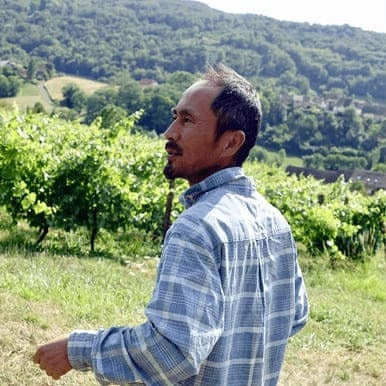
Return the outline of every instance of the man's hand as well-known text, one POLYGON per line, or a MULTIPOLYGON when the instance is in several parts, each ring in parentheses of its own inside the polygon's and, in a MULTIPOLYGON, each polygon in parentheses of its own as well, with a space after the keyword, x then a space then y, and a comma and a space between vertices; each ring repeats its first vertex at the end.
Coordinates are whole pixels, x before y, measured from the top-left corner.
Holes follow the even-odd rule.
POLYGON ((67 354, 67 348, 68 338, 67 338, 49 343, 39 347, 33 357, 34 362, 40 365, 40 368, 46 372, 50 376, 54 379, 57 380, 63 375, 72 369, 72 367, 69 362, 67 354))

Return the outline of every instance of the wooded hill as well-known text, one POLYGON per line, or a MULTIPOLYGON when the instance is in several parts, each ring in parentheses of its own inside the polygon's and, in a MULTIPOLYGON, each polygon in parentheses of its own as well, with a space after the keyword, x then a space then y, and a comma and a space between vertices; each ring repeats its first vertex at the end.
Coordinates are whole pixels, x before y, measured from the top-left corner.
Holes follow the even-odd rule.
POLYGON ((386 34, 369 32, 347 26, 325 26, 279 21, 264 16, 230 14, 215 10, 199 2, 178 0, 12 0, 0 0, 0 59, 21 62, 27 69, 31 59, 47 64, 47 69, 97 79, 107 79, 126 70, 136 79, 147 77, 162 82, 166 73, 181 70, 193 73, 202 70, 206 62, 224 62, 249 78, 272 79, 275 86, 286 89, 295 89, 304 94, 312 90, 323 92, 336 89, 343 90, 345 95, 366 96, 386 101, 386 34))
MULTIPOLYGON (((107 104, 121 107, 129 113, 135 109, 144 108, 145 112, 140 124, 147 130, 163 131, 168 124, 170 105, 174 103, 183 83, 178 80, 188 81, 187 73, 194 74, 203 70, 206 63, 224 63, 248 78, 260 90, 265 117, 259 143, 273 150, 284 149, 289 153, 305 157, 308 166, 327 168, 363 168, 384 170, 386 159, 386 34, 365 31, 348 26, 326 26, 279 21, 263 16, 230 14, 215 10, 199 2, 178 0, 0 0, 0 85, 16 75, 10 67, 18 67, 26 80, 47 79, 57 73, 77 75, 120 85, 120 93, 110 90, 86 101, 73 88, 66 96, 69 108, 81 101, 79 110, 86 108, 86 120, 91 121, 107 104), (143 92, 132 84, 122 84, 123 74, 136 81, 151 79, 159 84, 158 90, 143 92), (172 89, 164 84, 174 83, 172 89)), ((107 112, 112 117, 116 110, 107 112)), ((12 91, 12 81, 7 87, 12 91)))

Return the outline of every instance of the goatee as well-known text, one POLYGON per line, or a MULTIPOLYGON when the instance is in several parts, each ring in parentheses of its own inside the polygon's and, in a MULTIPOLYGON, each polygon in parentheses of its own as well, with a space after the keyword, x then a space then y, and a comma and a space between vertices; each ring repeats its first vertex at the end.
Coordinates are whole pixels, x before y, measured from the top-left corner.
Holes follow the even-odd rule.
POLYGON ((171 163, 168 162, 166 166, 164 168, 163 172, 165 176, 168 180, 173 180, 175 177, 173 171, 173 169, 171 163))

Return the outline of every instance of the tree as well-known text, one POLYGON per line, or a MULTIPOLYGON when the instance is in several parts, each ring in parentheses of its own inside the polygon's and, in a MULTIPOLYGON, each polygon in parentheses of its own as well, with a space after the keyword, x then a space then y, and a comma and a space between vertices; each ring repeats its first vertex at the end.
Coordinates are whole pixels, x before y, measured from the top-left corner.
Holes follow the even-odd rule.
POLYGON ((315 115, 307 113, 300 111, 294 111, 290 114, 289 114, 287 123, 291 133, 293 134, 291 141, 291 147, 299 151, 303 151, 309 146, 317 131, 318 125, 315 115))
POLYGON ((323 160, 323 168, 330 170, 345 170, 362 169, 366 169, 367 165, 367 161, 365 157, 345 156, 347 155, 337 153, 333 153, 327 155, 323 160))
POLYGON ((30 81, 32 81, 35 77, 36 72, 37 68, 37 63, 36 59, 32 58, 30 58, 28 63, 27 72, 27 79, 30 81))
POLYGON ((173 87, 177 90, 181 92, 181 93, 197 80, 197 77, 191 73, 186 71, 177 71, 168 75, 165 81, 166 84, 173 85, 173 87))
POLYGON ((127 111, 121 107, 113 105, 106 105, 100 112, 101 122, 100 124, 101 128, 107 129, 111 129, 117 124, 123 120, 127 117, 127 111))
POLYGON ((324 143, 328 146, 334 146, 338 145, 339 141, 339 123, 336 117, 333 113, 326 111, 325 110, 322 114, 318 114, 318 131, 323 135, 324 143))
POLYGON ((130 80, 121 86, 120 85, 117 95, 116 104, 121 107, 125 108, 129 115, 143 108, 143 100, 144 98, 143 91, 139 83, 133 80, 130 80))
POLYGON ((67 107, 71 109, 74 109, 78 111, 81 111, 84 106, 86 105, 86 101, 87 99, 85 94, 77 85, 73 84, 68 84, 62 88, 62 93, 64 98, 62 104, 67 107))
POLYGON ((16 96, 20 89, 21 84, 21 80, 18 77, 14 76, 7 77, 4 75, 0 75, 0 97, 12 97, 16 96))
POLYGON ((8 78, 3 75, 0 74, 0 97, 8 97, 9 95, 9 83, 8 78))
POLYGON ((305 156, 303 158, 304 166, 308 168, 323 169, 324 167, 324 158, 320 153, 316 153, 311 155, 305 156))
POLYGON ((33 107, 32 112, 33 113, 37 114, 42 113, 46 113, 46 111, 42 103, 40 102, 36 102, 33 107))
POLYGON ((149 89, 145 95, 145 106, 144 113, 139 123, 146 131, 154 131, 158 133, 163 133, 171 122, 171 108, 176 105, 180 94, 169 85, 164 85, 153 89, 149 89))
POLYGON ((106 89, 99 90, 87 98, 86 105, 86 112, 85 123, 90 124, 94 121, 96 117, 100 115, 102 110, 107 106, 115 106, 117 103, 117 91, 111 87, 106 89))
POLYGON ((273 126, 279 125, 283 123, 287 120, 287 112, 286 108, 282 102, 281 102, 279 97, 280 96, 276 95, 275 96, 270 102, 270 107, 269 111, 265 113, 265 118, 270 125, 273 126))
POLYGON ((340 145, 353 147, 354 148, 358 148, 362 143, 364 139, 365 135, 363 126, 361 118, 357 114, 355 109, 351 107, 347 107, 340 115, 340 119, 341 141, 340 145))
MULTIPOLYGON (((272 126, 268 125, 264 128, 258 137, 257 142, 273 150, 288 149, 288 147, 292 137, 292 135, 288 126, 285 122, 281 124, 276 126, 272 126)), ((292 153, 295 149, 291 148, 292 153)))
POLYGON ((262 66, 261 75, 270 77, 271 76, 278 77, 282 74, 286 72, 295 72, 295 65, 293 61, 289 55, 272 45, 268 51, 265 54, 262 59, 262 66))

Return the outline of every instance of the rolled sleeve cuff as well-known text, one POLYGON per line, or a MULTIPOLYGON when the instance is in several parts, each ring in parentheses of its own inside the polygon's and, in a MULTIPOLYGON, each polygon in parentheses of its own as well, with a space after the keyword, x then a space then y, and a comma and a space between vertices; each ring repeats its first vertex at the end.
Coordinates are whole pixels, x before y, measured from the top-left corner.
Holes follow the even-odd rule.
POLYGON ((92 361, 91 356, 94 339, 97 333, 96 331, 90 331, 76 330, 70 334, 68 342, 67 351, 69 361, 71 365, 75 370, 86 371, 92 369, 92 361))

